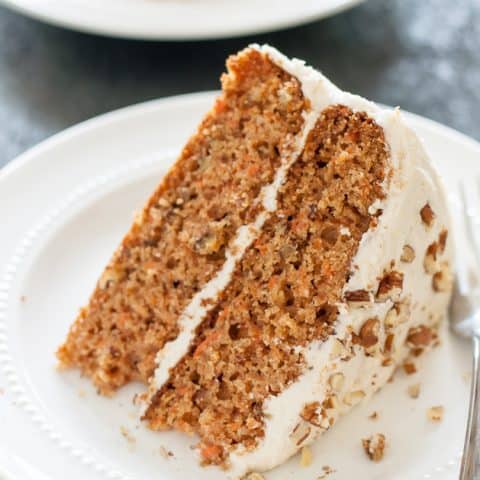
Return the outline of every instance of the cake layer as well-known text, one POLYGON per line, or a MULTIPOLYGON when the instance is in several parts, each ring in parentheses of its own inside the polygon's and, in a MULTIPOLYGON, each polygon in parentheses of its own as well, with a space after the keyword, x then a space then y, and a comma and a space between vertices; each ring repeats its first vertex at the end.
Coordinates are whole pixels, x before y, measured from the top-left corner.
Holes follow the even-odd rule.
POLYGON ((102 275, 88 305, 82 310, 57 354, 62 366, 75 366, 91 377, 100 391, 108 394, 131 380, 147 381, 154 371, 156 354, 166 342, 174 340, 179 332, 179 318, 194 297, 218 272, 226 262, 229 246, 241 226, 253 222, 264 206, 258 200, 262 188, 272 182, 278 169, 288 158, 303 127, 306 104, 298 81, 271 61, 266 54, 253 49, 248 49, 228 61, 229 73, 222 78, 223 92, 184 149, 180 157, 151 197, 102 275))
POLYGON ((339 90, 320 74, 297 60, 290 60, 266 45, 256 48, 300 82, 303 92, 312 109, 304 128, 307 140, 297 159, 293 159, 281 188, 276 191, 277 201, 261 222, 261 229, 241 256, 228 284, 211 303, 211 309, 185 326, 179 339, 168 343, 158 356, 159 364, 151 383, 152 391, 144 417, 153 429, 173 428, 199 434, 202 462, 228 466, 230 476, 236 479, 249 472, 267 470, 279 464, 335 424, 336 419, 383 386, 409 354, 417 355, 437 341, 436 329, 446 311, 451 290, 452 249, 448 237, 449 222, 442 187, 418 139, 405 124, 399 112, 385 111, 365 100, 339 90))
POLYGON ((279 394, 305 370, 305 359, 298 349, 314 340, 325 339, 332 334, 344 285, 351 274, 350 266, 363 234, 378 220, 369 213, 369 207, 384 196, 382 185, 385 181, 388 155, 381 128, 366 115, 342 106, 333 106, 324 110, 308 137, 303 153, 291 168, 278 194, 277 209, 265 223, 262 233, 247 251, 232 276, 230 284, 220 297, 217 304, 196 331, 196 337, 187 355, 170 372, 170 377, 153 399, 145 415, 152 428, 174 428, 200 434, 203 459, 208 463, 222 463, 229 451, 242 444, 247 450, 254 449, 264 434, 264 414, 262 406, 267 397, 279 394))

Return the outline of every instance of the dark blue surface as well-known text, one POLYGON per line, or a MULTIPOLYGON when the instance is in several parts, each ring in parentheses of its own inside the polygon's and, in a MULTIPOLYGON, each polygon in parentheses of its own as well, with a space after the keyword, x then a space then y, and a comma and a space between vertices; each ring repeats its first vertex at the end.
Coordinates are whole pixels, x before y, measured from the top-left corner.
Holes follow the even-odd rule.
POLYGON ((270 43, 289 55, 303 58, 326 74, 343 88, 383 103, 395 105, 452 126, 480 140, 480 2, 476 0, 369 0, 364 4, 340 15, 305 26, 270 34, 230 40, 178 43, 125 41, 81 34, 45 25, 0 8, 0 167, 35 144, 66 127, 101 113, 137 102, 177 94, 218 88, 218 78, 223 68, 225 57, 253 41, 270 43))

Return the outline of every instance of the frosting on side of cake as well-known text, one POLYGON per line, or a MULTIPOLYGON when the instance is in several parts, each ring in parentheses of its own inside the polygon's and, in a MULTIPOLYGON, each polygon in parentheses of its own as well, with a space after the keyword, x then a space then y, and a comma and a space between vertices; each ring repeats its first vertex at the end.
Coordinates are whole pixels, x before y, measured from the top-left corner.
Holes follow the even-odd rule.
POLYGON ((346 302, 337 305, 339 312, 335 327, 337 333, 324 342, 316 341, 302 350, 308 365, 301 377, 276 397, 270 397, 264 406, 266 428, 264 437, 256 449, 250 452, 238 450, 230 454, 231 470, 230 477, 237 478, 250 471, 268 470, 281 463, 333 425, 337 418, 371 395, 387 382, 395 369, 409 354, 410 348, 406 342, 409 330, 418 326, 434 326, 438 323, 446 310, 450 294, 450 266, 452 262, 452 242, 448 242, 442 255, 426 268, 426 253, 428 248, 450 224, 442 186, 419 140, 405 123, 399 111, 383 111, 373 104, 356 96, 340 91, 321 75, 297 60, 290 61, 270 47, 261 47, 273 60, 298 79, 314 96, 309 98, 314 106, 336 103, 367 112, 383 129, 390 149, 390 160, 393 174, 387 189, 386 199, 371 207, 371 213, 382 210, 377 227, 364 234, 357 253, 352 262, 353 274, 343 291, 368 291, 370 300, 358 304, 346 302), (352 344, 352 332, 357 332, 371 318, 379 319, 378 340, 376 347, 367 351, 363 346, 352 344), (380 277, 392 268, 392 260, 396 271, 403 275, 403 288, 375 301, 380 277), (329 408, 322 409, 324 414, 315 425, 302 419, 301 414, 305 405, 326 400, 329 408), (427 203, 435 215, 434 223, 428 227, 422 220, 420 211, 427 203), (385 322, 393 324, 387 333, 394 335, 390 347, 392 352, 385 356, 384 347, 387 337, 385 322), (433 292, 433 277, 438 271, 444 276, 440 291, 433 292), (402 261, 405 246, 413 250, 414 260, 402 261))

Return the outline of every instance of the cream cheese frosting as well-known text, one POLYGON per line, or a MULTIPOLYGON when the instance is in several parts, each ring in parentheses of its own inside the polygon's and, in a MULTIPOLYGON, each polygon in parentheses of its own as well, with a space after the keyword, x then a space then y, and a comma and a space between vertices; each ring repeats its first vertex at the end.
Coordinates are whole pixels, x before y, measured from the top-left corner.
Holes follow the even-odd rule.
MULTIPOLYGON (((157 356, 157 367, 151 385, 152 395, 168 380, 170 369, 177 364, 188 349, 195 336, 195 330, 229 282, 235 266, 258 235, 268 217, 277 208, 277 195, 290 168, 301 154, 307 137, 323 110, 331 105, 340 104, 359 112, 365 112, 382 127, 389 150, 390 178, 384 182, 385 199, 371 206, 370 214, 379 213, 377 226, 364 234, 352 263, 353 273, 343 291, 364 290, 371 292, 369 302, 357 306, 344 302, 337 304, 339 313, 335 326, 335 333, 325 341, 316 341, 301 350, 308 367, 300 377, 277 396, 268 398, 264 403, 265 421, 265 434, 255 449, 248 452, 239 448, 230 454, 229 478, 239 478, 251 471, 268 470, 285 461, 301 447, 311 442, 357 403, 366 399, 387 382, 393 371, 410 353, 405 340, 410 329, 419 325, 434 326, 446 310, 450 290, 448 286, 432 295, 432 271, 441 269, 448 281, 452 257, 451 241, 432 269, 424 268, 425 253, 429 245, 438 239, 440 232, 449 227, 449 220, 442 186, 419 140, 408 126, 399 110, 385 110, 360 97, 341 91, 322 75, 299 60, 290 60, 272 47, 252 45, 300 82, 304 96, 310 101, 310 110, 304 113, 304 125, 301 133, 294 139, 288 156, 283 158, 272 183, 262 189, 260 199, 263 209, 252 224, 241 227, 227 252, 225 264, 217 274, 192 300, 180 317, 180 333, 176 339, 167 343, 157 356), (394 333, 390 363, 386 364, 382 349, 367 353, 364 348, 351 342, 352 332, 358 332, 367 319, 376 318, 380 320, 379 345, 383 345, 386 339, 384 324, 389 315, 396 315, 396 324, 388 331, 394 333), (396 271, 403 274, 403 289, 400 295, 375 301, 375 293, 384 272, 390 270, 393 260, 396 271), (302 422, 300 414, 306 404, 324 401, 327 397, 336 399, 323 422, 318 427, 302 422), (419 212, 428 203, 435 214, 435 222, 429 227, 423 223, 419 212), (401 260, 406 245, 413 250, 415 258, 408 262, 401 260), (332 383, 332 378, 342 379, 332 383), (299 430, 302 441, 299 445, 299 430)), ((341 235, 349 235, 348 229, 343 229, 341 235)))

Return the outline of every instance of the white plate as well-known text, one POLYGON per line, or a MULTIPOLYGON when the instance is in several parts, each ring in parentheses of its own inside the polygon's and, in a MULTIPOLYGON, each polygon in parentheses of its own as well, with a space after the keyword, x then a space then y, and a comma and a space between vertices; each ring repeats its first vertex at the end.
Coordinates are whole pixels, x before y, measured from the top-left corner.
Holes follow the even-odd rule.
POLYGON ((3 4, 32 17, 57 25, 82 31, 120 37, 166 40, 180 40, 231 37, 274 30, 292 26, 329 16, 361 2, 363 0, 297 0, 293 2, 289 0, 122 0, 0 0, 3 4))
MULTIPOLYGON (((88 381, 79 377, 78 372, 59 373, 55 369, 54 351, 63 338, 79 307, 86 301, 99 273, 131 221, 134 210, 139 208, 212 101, 212 93, 183 96, 142 104, 102 116, 65 131, 29 151, 0 171, 0 401, 0 465, 16 480, 152 479, 177 480, 189 478, 214 480, 224 478, 224 473, 214 469, 200 469, 189 447, 194 440, 177 433, 153 433, 138 424, 131 396, 142 387, 131 384, 111 400, 98 396, 88 381), (173 451, 174 458, 164 459, 160 453, 161 445, 173 451)), ((337 470, 328 480, 400 480, 455 480, 464 431, 468 386, 465 375, 470 369, 468 345, 445 335, 443 345, 421 360, 420 373, 408 378, 403 372, 368 404, 358 407, 315 444, 313 466, 301 469, 296 458, 267 476, 271 480, 282 479, 311 480, 320 476, 322 465, 329 465, 337 470), (377 465, 366 460, 359 439, 373 432, 385 432, 389 443, 385 460, 377 465), (440 424, 427 422, 426 410, 431 405, 444 405, 446 417, 440 424), (420 399, 412 400, 406 394, 407 385, 421 381, 422 391, 420 399), (367 415, 374 411, 380 412, 378 421, 368 420, 367 415)), ((407 115, 421 136, 451 189, 460 176, 480 172, 480 145, 465 136, 425 119, 407 115)))

